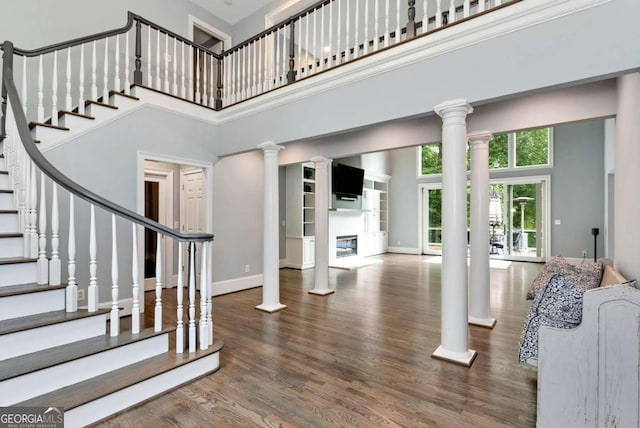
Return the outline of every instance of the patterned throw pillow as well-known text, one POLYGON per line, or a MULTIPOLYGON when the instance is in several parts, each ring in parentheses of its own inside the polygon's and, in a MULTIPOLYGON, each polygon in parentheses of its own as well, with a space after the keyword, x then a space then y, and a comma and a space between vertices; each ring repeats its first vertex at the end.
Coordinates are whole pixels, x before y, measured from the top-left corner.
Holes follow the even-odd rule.
POLYGON ((562 269, 568 265, 568 264, 564 258, 560 256, 554 256, 547 262, 539 272, 533 281, 527 294, 525 299, 530 300, 534 299, 539 292, 544 288, 555 274, 562 273, 562 269))
POLYGON ((584 291, 599 287, 602 278, 603 266, 600 262, 595 262, 591 263, 585 263, 578 265, 568 265, 563 269, 561 273, 577 286, 584 291))

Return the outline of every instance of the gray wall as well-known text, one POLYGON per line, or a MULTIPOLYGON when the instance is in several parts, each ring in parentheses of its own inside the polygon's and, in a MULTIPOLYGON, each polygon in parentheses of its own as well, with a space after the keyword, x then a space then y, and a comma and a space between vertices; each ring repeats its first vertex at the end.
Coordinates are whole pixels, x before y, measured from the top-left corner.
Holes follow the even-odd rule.
MULTIPOLYGON (((561 125, 554 128, 554 168, 527 169, 505 172, 491 172, 491 178, 509 178, 518 176, 551 175, 551 224, 555 218, 563 222, 560 226, 551 225, 551 254, 569 257, 580 257, 583 249, 588 251, 589 257, 593 257, 593 237, 590 232, 592 227, 600 228, 601 233, 598 239, 598 257, 603 257, 604 195, 603 172, 604 152, 604 124, 602 120, 561 125)), ((392 179, 390 189, 390 217, 389 240, 390 245, 410 248, 418 248, 418 193, 417 188, 419 183, 440 183, 440 177, 425 178, 417 177, 417 151, 415 147, 395 150, 391 151, 392 179)))

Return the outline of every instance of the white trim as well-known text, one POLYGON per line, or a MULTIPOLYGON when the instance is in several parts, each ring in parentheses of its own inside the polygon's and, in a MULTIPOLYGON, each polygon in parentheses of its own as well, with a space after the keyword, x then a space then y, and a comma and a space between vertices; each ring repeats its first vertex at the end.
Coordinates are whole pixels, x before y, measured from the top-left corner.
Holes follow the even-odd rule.
POLYGON ((421 254, 419 248, 405 247, 388 247, 388 248, 387 252, 392 253, 400 254, 419 255, 421 254))
POLYGON ((280 259, 279 262, 279 267, 280 269, 288 267, 287 259, 286 258, 284 259, 280 259))
POLYGON ((218 29, 196 17, 192 15, 188 15, 188 36, 189 40, 194 40, 194 36, 193 31, 194 26, 210 34, 223 41, 223 51, 229 49, 233 47, 232 40, 231 36, 218 29))
POLYGON ((265 15, 265 29, 267 29, 278 23, 303 10, 317 2, 317 0, 290 0, 265 15))
POLYGON ((248 289, 258 287, 263 285, 263 274, 249 276, 228 280, 218 281, 212 283, 213 296, 216 296, 248 289))

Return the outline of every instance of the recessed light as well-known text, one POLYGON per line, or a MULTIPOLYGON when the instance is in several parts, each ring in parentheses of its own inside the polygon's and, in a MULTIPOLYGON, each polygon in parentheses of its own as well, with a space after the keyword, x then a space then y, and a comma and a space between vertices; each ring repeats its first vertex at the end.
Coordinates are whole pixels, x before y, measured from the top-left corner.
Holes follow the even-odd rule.
POLYGON ((328 53, 331 52, 331 47, 329 46, 325 46, 324 48, 324 52, 328 53))

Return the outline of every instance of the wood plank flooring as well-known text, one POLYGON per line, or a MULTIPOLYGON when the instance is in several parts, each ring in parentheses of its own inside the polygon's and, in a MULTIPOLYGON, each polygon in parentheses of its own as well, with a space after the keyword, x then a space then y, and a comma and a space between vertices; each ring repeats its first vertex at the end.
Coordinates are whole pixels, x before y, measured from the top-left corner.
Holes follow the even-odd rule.
MULTIPOLYGON (((177 389, 143 405, 101 423, 100 427, 275 427, 433 427, 531 427, 535 425, 536 403, 536 373, 517 365, 518 342, 523 321, 530 303, 525 297, 528 286, 539 269, 538 264, 514 263, 506 270, 491 269, 491 314, 499 321, 493 330, 470 326, 470 347, 480 353, 470 369, 431 358, 431 354, 440 343, 440 264, 424 263, 428 256, 386 255, 380 256, 383 262, 351 271, 330 269, 330 285, 337 293, 324 297, 307 294, 313 287, 313 270, 302 271, 286 269, 280 270, 281 302, 289 306, 286 310, 269 315, 253 308, 261 302, 261 288, 214 298, 214 326, 216 338, 225 342, 219 371, 177 389)), ((163 301, 174 301, 170 290, 163 301)), ((145 313, 153 314, 150 306, 145 313)))

